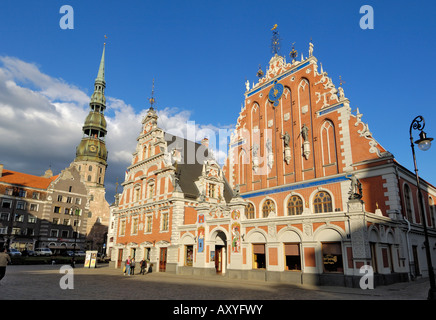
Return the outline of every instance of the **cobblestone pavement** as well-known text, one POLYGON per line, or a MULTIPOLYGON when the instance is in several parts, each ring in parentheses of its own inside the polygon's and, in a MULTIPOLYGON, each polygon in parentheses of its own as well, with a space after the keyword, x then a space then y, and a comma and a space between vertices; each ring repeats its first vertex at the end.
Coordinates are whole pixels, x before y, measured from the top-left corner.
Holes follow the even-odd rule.
POLYGON ((68 285, 73 285, 73 289, 62 289, 60 283, 65 284, 65 272, 60 272, 61 265, 34 265, 30 266, 12 265, 7 267, 6 276, 0 283, 0 300, 170 300, 187 300, 191 301, 206 300, 218 300, 222 301, 237 300, 279 300, 283 301, 290 300, 425 300, 429 286, 428 279, 377 287, 371 290, 363 290, 359 288, 329 287, 324 286, 290 285, 259 281, 237 280, 219 276, 208 276, 204 277, 196 276, 178 275, 167 273, 152 273, 144 275, 124 276, 120 270, 104 265, 91 269, 80 267, 73 269, 74 279, 68 285))

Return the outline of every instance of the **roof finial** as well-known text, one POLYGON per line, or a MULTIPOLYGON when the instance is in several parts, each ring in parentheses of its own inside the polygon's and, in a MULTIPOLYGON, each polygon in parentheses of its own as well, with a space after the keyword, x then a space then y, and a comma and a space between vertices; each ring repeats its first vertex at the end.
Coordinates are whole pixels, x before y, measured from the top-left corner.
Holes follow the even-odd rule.
POLYGON ((295 41, 292 45, 292 49, 290 53, 289 54, 292 59, 292 62, 295 62, 295 60, 298 54, 297 49, 296 51, 294 47, 295 41))
POLYGON ((273 55, 278 54, 278 53, 280 49, 280 39, 279 34, 277 28, 278 27, 276 23, 271 30, 273 31, 271 46, 273 55))
POLYGON ((342 79, 340 75, 339 78, 340 82, 340 86, 341 86, 345 83, 342 79))
POLYGON ((261 78, 262 78, 264 74, 261 68, 261 66, 259 63, 259 68, 257 74, 258 77, 261 78))
POLYGON ((155 79, 153 77, 152 91, 151 98, 149 100, 151 107, 149 108, 153 109, 153 104, 155 103, 154 92, 154 83, 155 79))

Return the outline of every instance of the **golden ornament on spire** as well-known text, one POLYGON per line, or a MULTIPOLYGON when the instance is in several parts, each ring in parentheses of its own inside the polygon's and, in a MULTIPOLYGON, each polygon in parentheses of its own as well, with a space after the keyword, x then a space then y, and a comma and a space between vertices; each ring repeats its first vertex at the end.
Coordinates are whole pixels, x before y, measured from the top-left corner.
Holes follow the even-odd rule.
POLYGON ((278 26, 276 23, 271 30, 275 30, 278 26))

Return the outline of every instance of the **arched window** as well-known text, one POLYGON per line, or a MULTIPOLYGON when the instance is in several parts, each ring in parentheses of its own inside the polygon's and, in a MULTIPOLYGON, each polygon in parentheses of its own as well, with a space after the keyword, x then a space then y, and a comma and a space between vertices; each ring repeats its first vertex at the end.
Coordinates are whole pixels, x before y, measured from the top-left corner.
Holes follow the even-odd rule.
POLYGON ((91 175, 88 175, 87 181, 91 181, 91 175))
POLYGON ((271 212, 275 212, 275 205, 273 201, 268 199, 268 200, 265 201, 262 208, 262 216, 263 218, 267 218, 271 212))
POLYGON ((330 195, 326 192, 324 191, 319 191, 315 196, 313 201, 314 211, 315 213, 319 213, 332 212, 332 199, 330 195))
POLYGON ((324 168, 324 173, 328 172, 333 173, 337 172, 337 170, 331 171, 333 169, 327 169, 338 163, 337 162, 336 149, 335 131, 333 123, 327 120, 323 124, 321 128, 321 149, 322 161, 324 168))
POLYGON ((89 166, 89 171, 92 171, 92 165, 89 166))
POLYGON ((248 203, 246 207, 246 218, 249 219, 254 219, 255 217, 254 207, 252 203, 248 203))
POLYGON ((148 187, 148 197, 149 199, 153 198, 155 191, 155 186, 154 181, 150 181, 152 182, 149 182, 148 187))
POLYGON ((413 214, 412 209, 413 205, 412 200, 410 186, 409 188, 408 184, 405 184, 404 187, 404 192, 405 210, 406 218, 410 221, 408 222, 413 222, 413 214))
POLYGON ((303 202, 301 198, 301 197, 295 195, 291 197, 290 197, 287 204, 288 214, 289 215, 298 215, 302 214, 303 210, 303 202))

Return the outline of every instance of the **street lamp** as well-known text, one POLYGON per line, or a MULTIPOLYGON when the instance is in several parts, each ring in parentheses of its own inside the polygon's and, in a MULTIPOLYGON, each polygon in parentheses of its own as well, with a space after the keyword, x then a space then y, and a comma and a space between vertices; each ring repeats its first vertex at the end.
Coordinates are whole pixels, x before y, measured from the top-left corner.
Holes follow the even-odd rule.
POLYGON ((428 138, 426 134, 423 130, 425 126, 425 122, 423 116, 417 116, 412 122, 409 131, 414 165, 416 180, 418 191, 419 207, 422 218, 425 239, 424 246, 425 244, 427 262, 429 275, 430 287, 428 294, 428 300, 436 300, 436 288, 434 272, 432 264, 431 257, 429 242, 428 237, 427 224, 423 206, 423 201, 420 186, 420 181, 418 173, 417 164, 415 155, 414 144, 417 144, 419 149, 423 151, 427 151, 431 146, 431 142, 434 138, 428 138), (412 133, 412 129, 416 130, 420 130, 419 136, 420 138, 419 140, 413 141, 412 133))
MULTIPOLYGON (((75 266, 75 255, 77 247, 77 241, 78 229, 79 221, 77 217, 77 220, 74 220, 76 224, 76 230, 74 238, 74 246, 73 255, 71 263, 71 267, 74 268, 75 266)), ((76 207, 73 207, 72 209, 74 216, 78 217, 80 213, 80 209, 76 207)))

